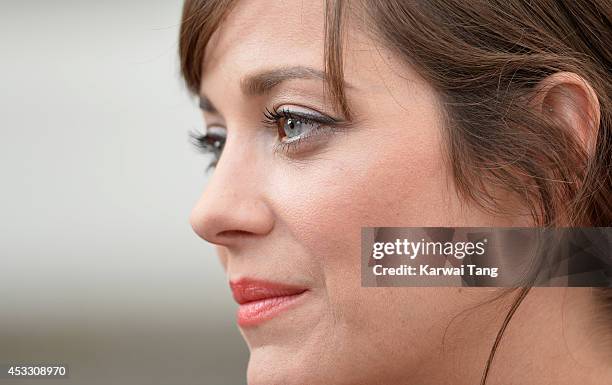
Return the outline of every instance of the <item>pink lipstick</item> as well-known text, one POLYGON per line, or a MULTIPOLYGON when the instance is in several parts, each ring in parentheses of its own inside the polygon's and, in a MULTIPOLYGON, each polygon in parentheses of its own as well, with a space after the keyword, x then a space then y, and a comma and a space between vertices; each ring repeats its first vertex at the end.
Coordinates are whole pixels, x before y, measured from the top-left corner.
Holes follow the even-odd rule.
POLYGON ((243 278, 236 281, 231 281, 230 285, 235 301, 240 305, 237 314, 237 322, 242 327, 256 325, 272 318, 296 304, 303 296, 307 289, 295 286, 288 285, 264 281, 243 278))

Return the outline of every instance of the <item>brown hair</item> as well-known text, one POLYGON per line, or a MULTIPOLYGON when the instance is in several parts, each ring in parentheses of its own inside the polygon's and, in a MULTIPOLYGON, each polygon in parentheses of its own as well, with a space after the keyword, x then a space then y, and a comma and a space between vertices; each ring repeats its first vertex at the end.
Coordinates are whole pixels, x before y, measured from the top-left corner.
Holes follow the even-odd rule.
MULTIPOLYGON (((443 103, 447 122, 445 130, 448 159, 459 194, 489 211, 498 212, 502 210, 492 191, 500 189, 516 194, 528 206, 536 226, 610 226, 612 222, 612 116, 610 111, 612 54, 610 44, 612 6, 588 0, 534 2, 506 0, 485 0, 466 2, 462 0, 388 1, 360 1, 358 9, 366 13, 366 28, 410 65, 436 89, 443 103), (558 72, 571 72, 579 75, 593 87, 600 104, 600 117, 595 148, 591 154, 586 151, 570 128, 528 106, 537 86, 545 77, 558 72)), ((230 0, 187 0, 184 5, 179 48, 182 72, 189 89, 196 93, 199 87, 206 43, 234 2, 230 0)), ((342 42, 344 21, 351 9, 344 0, 327 0, 326 5, 325 69, 328 76, 328 91, 344 114, 351 114, 343 89, 342 42)), ((482 377, 484 384, 498 344, 509 321, 530 288, 521 288, 498 334, 482 377)), ((602 302, 612 315, 612 289, 598 289, 602 302)))

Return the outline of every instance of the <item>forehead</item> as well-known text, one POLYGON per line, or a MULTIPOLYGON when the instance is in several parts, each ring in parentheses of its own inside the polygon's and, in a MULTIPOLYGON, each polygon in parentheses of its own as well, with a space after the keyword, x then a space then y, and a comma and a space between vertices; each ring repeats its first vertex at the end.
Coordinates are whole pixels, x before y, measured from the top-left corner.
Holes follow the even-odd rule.
POLYGON ((266 67, 299 65, 319 68, 323 66, 324 28, 325 6, 323 0, 239 0, 212 36, 206 48, 203 66, 203 86, 211 78, 217 78, 219 74, 224 78, 236 78, 246 73, 266 67))

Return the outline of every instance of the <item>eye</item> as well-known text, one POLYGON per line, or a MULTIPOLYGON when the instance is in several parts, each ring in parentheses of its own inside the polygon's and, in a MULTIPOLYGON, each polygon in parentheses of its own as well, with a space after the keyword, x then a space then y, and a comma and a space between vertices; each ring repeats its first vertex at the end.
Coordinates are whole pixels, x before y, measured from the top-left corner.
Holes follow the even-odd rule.
POLYGON ((201 152, 212 154, 213 156, 213 161, 210 166, 215 166, 220 157, 226 142, 227 132, 225 128, 221 126, 215 126, 211 125, 206 128, 205 134, 192 133, 191 136, 192 142, 201 152))
POLYGON ((277 129, 279 141, 282 143, 288 143, 299 140, 309 135, 314 131, 321 129, 324 126, 333 125, 336 120, 323 115, 300 111, 291 111, 284 109, 280 111, 272 111, 266 109, 264 115, 266 119, 264 123, 277 129))
POLYGON ((279 119, 278 123, 279 131, 278 129, 279 137, 282 141, 289 141, 294 140, 304 134, 312 130, 317 128, 319 125, 311 122, 307 122, 298 118, 290 117, 288 118, 283 118, 279 119))

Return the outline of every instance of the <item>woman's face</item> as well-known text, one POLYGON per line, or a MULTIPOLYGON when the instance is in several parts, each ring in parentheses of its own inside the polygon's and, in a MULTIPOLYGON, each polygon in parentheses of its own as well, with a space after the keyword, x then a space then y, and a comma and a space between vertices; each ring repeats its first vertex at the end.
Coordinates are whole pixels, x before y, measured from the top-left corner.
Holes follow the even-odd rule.
MULTIPOLYGON (((353 117, 351 124, 342 123, 343 115, 335 110, 321 75, 324 68, 324 5, 322 1, 241 1, 230 13, 207 45, 201 88, 205 121, 210 130, 226 130, 227 140, 214 174, 190 217, 194 229, 201 237, 215 244, 230 281, 248 289, 250 280, 272 282, 306 291, 280 312, 252 318, 252 309, 242 310, 241 330, 251 351, 248 373, 249 384, 349 384, 400 383, 407 374, 413 379, 444 367, 441 351, 443 335, 452 318, 491 294, 457 288, 361 288, 360 237, 362 226, 514 226, 517 222, 490 216, 458 198, 445 156, 442 109, 434 90, 395 55, 364 33, 354 18, 349 21, 345 44, 345 89, 353 117)), ((475 329, 487 320, 475 317, 471 322, 475 329)), ((445 338, 446 350, 460 342, 445 338)))

